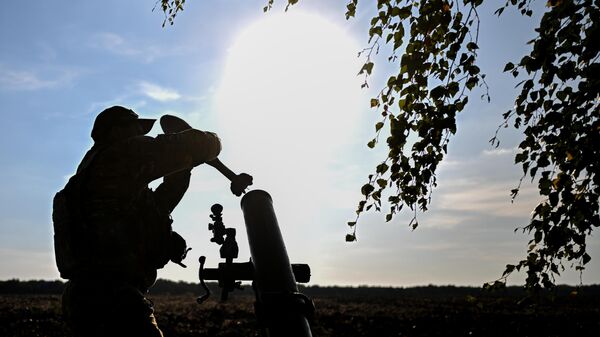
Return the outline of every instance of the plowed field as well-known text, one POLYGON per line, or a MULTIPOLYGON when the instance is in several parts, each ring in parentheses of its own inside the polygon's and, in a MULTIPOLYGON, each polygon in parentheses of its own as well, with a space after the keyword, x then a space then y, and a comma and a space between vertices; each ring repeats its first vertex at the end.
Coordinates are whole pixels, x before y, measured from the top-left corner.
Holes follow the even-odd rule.
MULTIPOLYGON (((364 336, 536 336, 597 336, 600 332, 600 305, 596 299, 574 298, 565 298, 543 304, 517 304, 514 298, 477 298, 468 296, 464 298, 429 299, 425 298, 387 299, 383 298, 338 298, 326 297, 314 299, 317 310, 312 326, 313 336, 339 336, 343 337, 364 336)), ((195 303, 195 298, 192 294, 172 296, 168 295, 157 295, 150 297, 154 301, 158 323, 167 337, 184 336, 256 336, 258 329, 253 310, 253 299, 249 296, 236 296, 224 304, 211 299, 201 306, 195 303)), ((0 337, 29 336, 50 337, 67 335, 67 330, 61 319, 59 295, 0 295, 0 337)))

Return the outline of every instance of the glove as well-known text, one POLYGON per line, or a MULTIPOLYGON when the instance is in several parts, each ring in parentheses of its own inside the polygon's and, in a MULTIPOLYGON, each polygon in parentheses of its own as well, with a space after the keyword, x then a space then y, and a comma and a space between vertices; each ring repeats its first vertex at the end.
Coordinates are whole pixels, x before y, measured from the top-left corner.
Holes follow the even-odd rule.
POLYGON ((171 232, 169 255, 170 260, 175 263, 183 267, 184 269, 188 267, 181 262, 184 260, 191 248, 187 248, 185 239, 180 235, 174 231, 171 232))
POLYGON ((230 187, 231 191, 234 195, 239 196, 243 193, 245 193, 246 188, 253 183, 253 177, 245 173, 241 173, 236 176, 231 180, 231 184, 230 187))

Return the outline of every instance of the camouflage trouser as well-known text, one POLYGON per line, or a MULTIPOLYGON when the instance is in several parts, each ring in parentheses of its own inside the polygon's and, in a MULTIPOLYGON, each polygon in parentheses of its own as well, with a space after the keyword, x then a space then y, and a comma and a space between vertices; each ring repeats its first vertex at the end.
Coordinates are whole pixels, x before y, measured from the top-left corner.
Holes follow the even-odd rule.
POLYGON ((62 305, 65 319, 75 337, 120 336, 163 337, 162 331, 158 328, 154 315, 152 303, 146 299, 141 291, 130 285, 116 282, 104 283, 77 281, 69 281, 63 294, 62 305))

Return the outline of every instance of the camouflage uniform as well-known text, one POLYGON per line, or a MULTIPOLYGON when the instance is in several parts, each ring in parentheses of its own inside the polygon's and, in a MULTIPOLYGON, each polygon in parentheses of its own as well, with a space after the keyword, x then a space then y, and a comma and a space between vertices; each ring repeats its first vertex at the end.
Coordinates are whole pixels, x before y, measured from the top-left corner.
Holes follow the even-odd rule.
POLYGON ((182 238, 171 230, 170 213, 178 203, 188 187, 191 168, 217 157, 221 148, 219 138, 214 134, 191 129, 178 133, 154 137, 136 136, 109 144, 98 142, 89 150, 79 166, 77 174, 82 176, 80 206, 83 219, 81 232, 77 235, 78 251, 86 256, 70 278, 63 296, 63 309, 67 322, 76 336, 162 336, 154 317, 152 304, 144 296, 157 277, 156 270, 163 267, 170 259, 176 261, 182 238), (153 191, 147 187, 150 182, 164 176, 163 183, 153 191))

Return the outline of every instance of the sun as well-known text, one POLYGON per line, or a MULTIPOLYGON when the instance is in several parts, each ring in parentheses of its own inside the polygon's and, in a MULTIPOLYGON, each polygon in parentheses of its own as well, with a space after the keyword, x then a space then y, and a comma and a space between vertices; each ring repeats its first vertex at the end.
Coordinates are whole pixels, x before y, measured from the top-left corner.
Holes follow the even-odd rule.
POLYGON ((351 141, 364 101, 359 79, 356 75, 360 67, 358 56, 359 45, 344 30, 326 19, 315 14, 294 11, 280 14, 270 13, 244 29, 237 37, 230 49, 220 84, 217 90, 215 103, 219 121, 221 134, 227 135, 225 143, 235 143, 236 152, 251 153, 266 153, 277 154, 278 158, 303 159, 308 156, 314 159, 324 159, 340 146, 351 141))
MULTIPOLYGON (((350 194, 339 189, 354 189, 354 182, 345 182, 352 187, 344 187, 340 182, 340 162, 352 162, 348 157, 349 145, 367 142, 355 136, 364 115, 369 112, 360 79, 357 74, 361 64, 357 56, 360 46, 345 30, 320 15, 295 11, 279 14, 269 13, 240 32, 229 50, 225 68, 215 96, 215 110, 218 122, 218 132, 222 139, 224 160, 254 176, 254 187, 270 192, 277 204, 277 214, 286 237, 297 237, 301 230, 321 231, 318 226, 322 212, 334 203, 345 206, 353 204, 352 196, 346 204, 337 196, 350 194)), ((287 247, 300 243, 290 240, 287 247)))

